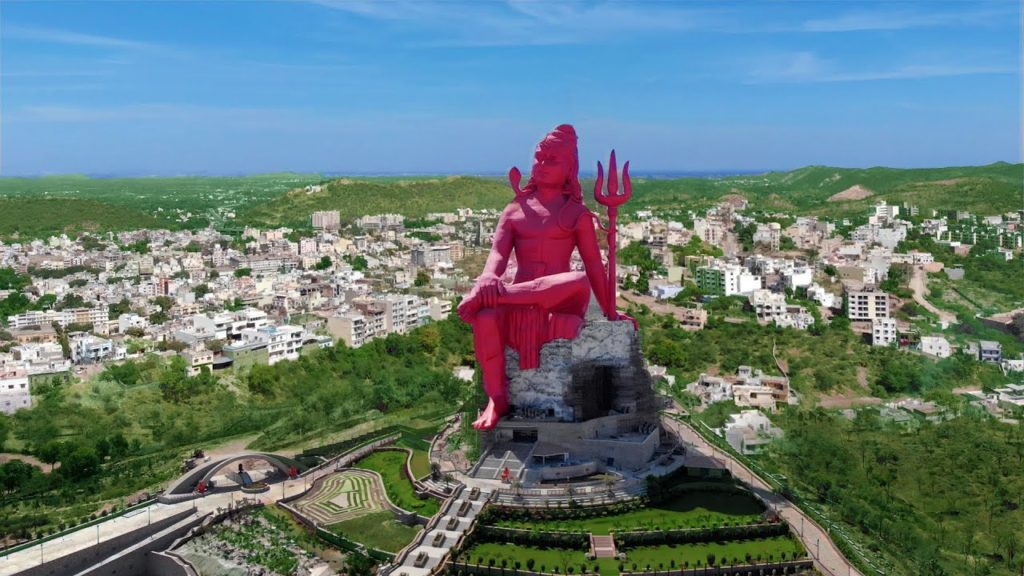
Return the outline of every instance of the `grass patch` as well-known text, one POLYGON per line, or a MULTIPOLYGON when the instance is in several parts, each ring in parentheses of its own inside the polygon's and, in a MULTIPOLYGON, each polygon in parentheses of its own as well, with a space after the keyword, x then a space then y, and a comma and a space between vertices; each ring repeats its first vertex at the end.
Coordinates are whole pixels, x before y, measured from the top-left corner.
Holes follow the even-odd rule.
POLYGON ((683 493, 655 506, 614 515, 578 519, 521 521, 517 520, 499 520, 496 525, 515 528, 548 530, 585 531, 600 535, 631 530, 678 529, 720 526, 726 523, 739 524, 753 524, 761 521, 763 508, 753 496, 715 492, 693 491, 683 493))
POLYGON ((422 499, 418 498, 410 480, 404 476, 404 466, 407 453, 398 451, 378 451, 356 462, 353 466, 378 472, 382 477, 388 497, 398 506, 406 510, 416 512, 424 516, 433 516, 438 510, 438 502, 432 498, 422 499))
POLYGON ((328 526, 328 530, 352 540, 373 548, 390 552, 396 553, 409 543, 422 528, 418 526, 407 526, 395 520, 391 512, 385 511, 370 514, 328 526))
MULTIPOLYGON (((627 560, 623 563, 625 570, 632 570, 634 564, 639 571, 649 566, 653 569, 668 569, 673 565, 678 568, 683 566, 696 567, 698 562, 706 566, 710 555, 714 555, 716 563, 731 562, 734 557, 738 563, 745 563, 748 553, 755 562, 759 555, 764 562, 769 558, 780 559, 784 552, 787 559, 804 556, 803 546, 792 537, 781 536, 772 538, 726 542, 704 543, 670 546, 639 547, 623 550, 627 555, 627 560)), ((501 543, 484 543, 473 546, 459 555, 461 561, 486 565, 494 558, 496 566, 501 566, 503 559, 509 568, 514 568, 516 561, 525 569, 528 560, 533 559, 535 570, 551 572, 556 568, 564 575, 570 566, 577 574, 584 564, 591 570, 595 565, 603 576, 619 575, 619 561, 615 559, 586 560, 586 550, 578 549, 542 548, 501 543)))

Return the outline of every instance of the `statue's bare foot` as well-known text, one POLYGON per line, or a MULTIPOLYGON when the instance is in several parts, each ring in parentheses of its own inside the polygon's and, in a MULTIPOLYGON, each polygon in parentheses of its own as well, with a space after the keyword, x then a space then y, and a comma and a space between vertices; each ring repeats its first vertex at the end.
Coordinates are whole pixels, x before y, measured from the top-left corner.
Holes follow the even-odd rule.
POLYGON ((502 416, 508 411, 507 401, 500 401, 496 403, 494 399, 490 399, 483 413, 472 425, 476 430, 489 430, 494 428, 502 416))

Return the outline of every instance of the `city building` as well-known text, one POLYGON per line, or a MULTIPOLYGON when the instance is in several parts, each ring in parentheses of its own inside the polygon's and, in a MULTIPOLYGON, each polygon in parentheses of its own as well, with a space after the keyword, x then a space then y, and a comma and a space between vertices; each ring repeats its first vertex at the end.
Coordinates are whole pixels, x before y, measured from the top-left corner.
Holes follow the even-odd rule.
POLYGON ((340 227, 340 215, 339 211, 333 210, 327 211, 317 211, 312 213, 311 218, 311 224, 314 229, 321 230, 338 230, 340 227))
POLYGON ((437 264, 451 264, 453 260, 450 246, 445 244, 436 244, 432 245, 424 245, 418 246, 412 250, 411 254, 412 262, 415 266, 422 267, 431 267, 437 264))
POLYGON ((878 318, 890 318, 890 299, 888 294, 879 290, 866 290, 864 291, 851 291, 847 295, 848 318, 852 321, 872 321, 878 318))
POLYGON ((0 413, 9 415, 22 408, 28 408, 32 406, 32 398, 30 390, 28 374, 21 370, 13 370, 0 368, 0 413))
POLYGON ((898 330, 895 318, 876 318, 872 320, 872 345, 877 346, 890 346, 896 343, 898 339, 898 330))
POLYGON ((709 266, 702 266, 697 268, 695 279, 697 286, 704 294, 729 296, 747 294, 761 288, 761 278, 751 273, 746 269, 736 264, 716 264, 709 266))

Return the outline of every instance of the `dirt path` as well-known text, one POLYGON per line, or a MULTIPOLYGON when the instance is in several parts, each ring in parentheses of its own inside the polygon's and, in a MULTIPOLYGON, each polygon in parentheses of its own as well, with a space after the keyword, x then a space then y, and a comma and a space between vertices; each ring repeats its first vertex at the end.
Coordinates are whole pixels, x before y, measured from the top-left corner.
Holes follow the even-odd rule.
POLYGON ((926 282, 926 274, 922 266, 915 266, 913 272, 910 282, 910 287, 913 292, 913 298, 915 302, 939 317, 940 321, 946 323, 946 325, 952 325, 956 323, 957 319, 955 315, 947 311, 940 310, 929 302, 924 298, 927 291, 926 282))
POLYGON ((39 468, 44 471, 49 471, 50 467, 33 456, 15 453, 0 453, 0 464, 1 464, 14 460, 20 460, 26 463, 39 468))

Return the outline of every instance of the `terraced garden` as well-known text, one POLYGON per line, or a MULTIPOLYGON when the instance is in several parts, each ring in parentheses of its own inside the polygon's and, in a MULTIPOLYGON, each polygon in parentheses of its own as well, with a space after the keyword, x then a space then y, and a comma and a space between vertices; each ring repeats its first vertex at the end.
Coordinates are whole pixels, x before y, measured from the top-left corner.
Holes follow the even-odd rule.
POLYGON ((383 491, 377 476, 362 470, 347 470, 342 472, 328 476, 321 481, 308 493, 294 502, 293 506, 305 515, 322 525, 330 525, 358 518, 370 514, 383 511, 390 515, 385 503, 383 491))
POLYGON ((407 457, 407 453, 403 451, 378 451, 356 462, 353 467, 376 471, 381 475, 388 498, 396 505, 403 509, 428 517, 433 516, 438 510, 440 504, 433 498, 419 499, 411 482, 405 475, 405 461, 407 457))
POLYGON ((497 519, 490 523, 503 527, 552 531, 565 531, 588 532, 599 535, 634 530, 663 530, 722 526, 727 524, 736 525, 756 524, 762 521, 763 507, 754 497, 747 494, 738 494, 695 490, 680 493, 661 503, 649 507, 617 514, 584 518, 560 519, 497 519))

